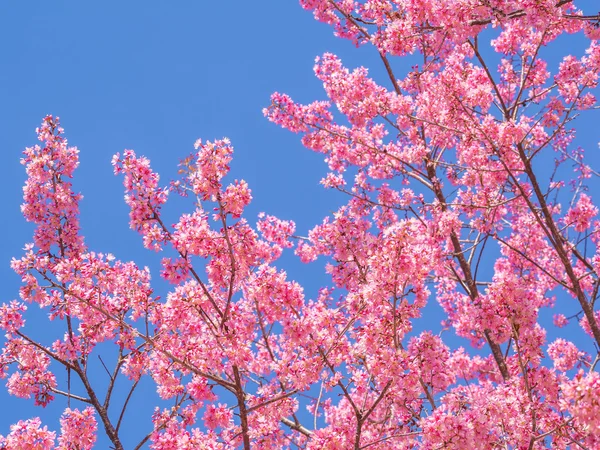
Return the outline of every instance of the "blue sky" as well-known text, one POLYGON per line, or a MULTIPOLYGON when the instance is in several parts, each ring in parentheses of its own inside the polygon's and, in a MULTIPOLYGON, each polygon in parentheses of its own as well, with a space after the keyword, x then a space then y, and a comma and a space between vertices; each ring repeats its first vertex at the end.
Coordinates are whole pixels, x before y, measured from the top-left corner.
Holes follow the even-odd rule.
MULTIPOLYGON (((46 114, 59 115, 70 144, 79 147, 81 164, 74 182, 75 190, 82 192, 81 221, 87 245, 93 250, 113 253, 119 258, 156 268, 157 257, 143 250, 139 237, 128 228, 127 208, 123 201, 122 179, 112 176, 111 155, 128 147, 149 157, 166 181, 176 176, 178 161, 192 151, 195 139, 210 140, 228 136, 236 149, 231 176, 247 180, 255 198, 247 213, 250 221, 261 211, 295 221, 301 234, 339 206, 344 199, 322 189, 318 183, 326 170, 322 156, 304 150, 298 137, 267 122, 261 111, 274 91, 286 92, 300 102, 325 99, 320 81, 313 76, 312 68, 315 57, 329 51, 340 55, 347 66, 366 65, 374 75, 384 73, 373 49, 355 49, 349 42, 335 39, 329 26, 318 23, 294 1, 268 0, 253 2, 186 1, 178 2, 138 1, 70 2, 61 0, 52 2, 31 1, 27 2, 8 1, 0 3, 0 124, 1 134, 0 197, 3 207, 1 231, 4 238, 0 247, 1 301, 17 298, 20 281, 8 265, 12 256, 20 257, 24 243, 30 242, 33 228, 20 215, 24 170, 19 161, 23 148, 37 143, 34 131, 46 114)), ((51 429, 58 429, 56 413, 67 405, 61 398, 45 411, 32 407, 32 402, 11 398, 0 387, 0 434, 6 434, 10 423, 40 414, 51 429)), ((309 268, 292 263, 288 268, 293 278, 306 283, 308 297, 328 281, 316 265, 309 268)), ((148 399, 142 399, 141 415, 150 415, 148 399)), ((173 218, 183 203, 174 202, 173 218)), ((589 151, 597 150, 593 141, 589 151)), ((38 325, 43 317, 37 312, 38 325)), ((101 440, 97 448, 106 448, 101 440)))

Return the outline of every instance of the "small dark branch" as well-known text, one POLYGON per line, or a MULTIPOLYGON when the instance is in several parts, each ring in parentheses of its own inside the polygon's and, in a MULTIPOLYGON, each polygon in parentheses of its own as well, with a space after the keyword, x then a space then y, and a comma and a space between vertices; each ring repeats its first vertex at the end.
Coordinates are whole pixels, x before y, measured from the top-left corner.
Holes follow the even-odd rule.
POLYGON ((489 235, 486 235, 482 242, 483 242, 475 265, 474 276, 475 279, 477 279, 477 275, 479 268, 483 255, 483 254, 489 235))
POLYGON ((138 444, 134 449, 135 450, 141 450, 144 445, 151 437, 154 432, 159 431, 165 428, 165 424, 162 424, 154 430, 146 435, 138 444))
POLYGON ((99 359, 103 367, 111 380, 111 381, 113 380, 113 376, 108 369, 103 360, 101 356, 102 355, 98 355, 98 359, 99 359))
POLYGON ((431 407, 432 407, 432 411, 436 409, 436 405, 433 397, 423 380, 422 377, 419 377, 419 382, 431 407))
POLYGON ((477 59, 485 71, 487 76, 500 103, 501 108, 502 112, 506 119, 510 118, 509 117, 509 113, 507 107, 496 83, 488 67, 478 49, 470 40, 468 42, 472 49, 477 59))
MULTIPOLYGON (((576 248, 578 247, 573 247, 571 250, 574 256, 592 273, 597 277, 598 277, 598 273, 597 273, 595 268, 588 260, 585 256, 581 254, 581 252, 576 248)), ((588 237, 590 236, 585 236, 588 237)))
POLYGON ((394 439, 410 437, 415 437, 420 435, 423 433, 420 431, 417 431, 413 432, 402 433, 394 435, 393 434, 376 440, 369 443, 361 447, 361 450, 369 448, 382 442, 388 441, 394 439))
MULTIPOLYGON (((522 10, 516 10, 508 14, 504 15, 504 17, 508 19, 512 19, 525 16, 527 14, 522 10)), ((492 18, 488 18, 486 19, 482 19, 469 21, 469 25, 486 25, 491 23, 493 19, 492 18)))
POLYGON ((313 432, 307 429, 299 423, 293 421, 287 418, 282 418, 281 421, 284 425, 288 426, 291 429, 297 431, 307 437, 312 437, 313 432))
POLYGON ((249 408, 247 408, 247 413, 249 413, 253 412, 253 411, 265 406, 279 401, 290 397, 298 392, 297 390, 293 390, 288 392, 284 392, 270 399, 253 406, 249 408))
POLYGON ((117 432, 119 431, 126 409, 131 398, 139 382, 139 378, 132 386, 126 398, 121 411, 116 427, 117 432))
POLYGON ((368 21, 356 16, 350 16, 357 22, 362 23, 366 25, 376 25, 376 22, 372 21, 368 21))
POLYGON ((401 91, 390 64, 389 63, 388 59, 384 53, 380 52, 379 53, 380 57, 386 69, 386 71, 391 82, 397 95, 401 95, 401 91))
POLYGON ((346 13, 338 6, 334 0, 329 0, 329 3, 349 22, 358 29, 360 33, 366 40, 370 40, 371 38, 370 34, 368 33, 366 29, 360 26, 357 21, 356 18, 351 15, 346 13))
POLYGON ((502 376, 505 381, 509 379, 510 375, 505 361, 503 355, 501 348, 499 344, 495 342, 491 336, 491 332, 488 328, 484 330, 484 335, 491 349, 494 359, 498 366, 502 376))
POLYGON ((367 412, 363 415, 362 420, 363 422, 368 419, 368 418, 383 399, 385 395, 391 386, 393 380, 389 380, 377 398, 367 412))
POLYGON ((69 392, 65 392, 57 389, 51 388, 50 391, 58 395, 64 396, 68 398, 69 400, 71 399, 83 402, 84 403, 91 404, 91 403, 90 399, 86 398, 73 394, 69 392))
POLYGON ((67 372, 67 389, 69 394, 67 402, 67 405, 70 410, 71 407, 71 402, 70 404, 71 396, 70 397, 71 389, 71 369, 68 367, 66 368, 67 372))
POLYGON ((90 399, 91 403, 98 414, 104 427, 106 433, 116 450, 124 450, 124 449, 117 432, 109 418, 107 409, 102 405, 88 379, 86 374, 79 368, 75 368, 74 370, 78 375, 90 399))
MULTIPOLYGON (((515 10, 506 14, 502 14, 503 18, 512 19, 525 16, 526 14, 524 10, 520 9, 519 10, 515 10)), ((469 21, 469 25, 486 25, 491 23, 493 19, 491 18, 487 18, 485 19, 481 19, 469 21)), ((555 7, 558 8, 564 5, 572 2, 574 0, 561 0, 555 4, 555 7)), ((572 18, 579 18, 583 16, 577 16, 565 15, 565 17, 572 18)), ((598 17, 596 16, 589 16, 592 17, 598 17)))
POLYGON ((600 280, 596 279, 594 283, 594 289, 591 296, 591 300, 590 301, 592 306, 594 306, 595 302, 598 297, 598 294, 600 286, 600 280))
POLYGON ((571 19, 587 21, 600 21, 600 14, 594 15, 575 15, 567 14, 569 15, 564 15, 564 17, 571 19))
POLYGON ((230 261, 230 272, 231 276, 229 280, 228 296, 224 312, 221 319, 220 327, 221 329, 225 326, 229 313, 233 297, 233 293, 236 273, 235 254, 232 243, 229 237, 228 228, 226 221, 226 218, 221 200, 219 199, 220 218, 222 224, 224 237, 227 244, 230 261))
POLYGON ((144 445, 150 438, 154 431, 145 436, 138 444, 134 449, 135 450, 141 450, 144 445))
MULTIPOLYGON (((104 407, 108 410, 113 389, 120 370, 124 362, 123 354, 123 350, 119 348, 119 357, 116 364, 112 374, 112 376, 109 372, 110 381, 105 398, 104 407)), ((99 354, 98 356, 108 374, 108 370, 104 364, 102 359, 99 354)))

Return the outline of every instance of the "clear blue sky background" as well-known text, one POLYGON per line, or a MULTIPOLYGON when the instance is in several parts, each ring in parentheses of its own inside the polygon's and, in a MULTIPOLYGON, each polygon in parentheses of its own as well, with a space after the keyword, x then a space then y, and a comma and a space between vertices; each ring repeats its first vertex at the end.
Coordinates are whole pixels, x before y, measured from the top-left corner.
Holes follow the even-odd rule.
MULTIPOLYGON (((75 189, 83 193, 81 222, 88 246, 95 251, 111 252, 123 260, 132 260, 155 269, 158 257, 143 250, 139 237, 128 227, 127 209, 123 201, 122 179, 113 177, 110 156, 128 147, 149 157, 165 182, 176 175, 178 161, 193 150, 193 141, 229 137, 235 148, 232 176, 248 181, 255 199, 248 211, 250 221, 261 211, 296 221, 300 234, 337 208, 343 199, 320 188, 319 181, 326 171, 321 156, 303 149, 297 136, 270 124, 261 114, 273 91, 287 92, 302 103, 325 98, 321 85, 311 72, 315 57, 329 51, 340 55, 347 66, 367 65, 375 75, 384 73, 373 49, 354 49, 351 43, 334 38, 330 27, 318 23, 294 1, 264 0, 256 2, 192 1, 165 2, 151 1, 126 1, 80 2, 61 0, 51 2, 31 1, 6 1, 0 3, 0 196, 2 207, 0 258, 1 302, 17 298, 20 281, 8 266, 11 256, 20 257, 24 243, 30 242, 33 228, 20 217, 24 171, 19 162, 23 148, 37 143, 34 130, 46 114, 59 115, 70 144, 79 147, 81 164, 74 181, 75 189)), ((60 398, 45 411, 32 407, 32 402, 9 397, 2 388, 0 392, 0 434, 7 434, 9 423, 41 414, 49 428, 58 430, 58 414, 67 404, 60 398)), ((293 277, 306 284, 309 297, 328 280, 316 264, 310 268, 293 263, 286 267, 293 277)), ((140 435, 134 415, 140 412, 142 426, 147 426, 153 401, 137 394, 142 406, 131 410, 127 426, 138 439, 140 435)), ((40 314, 30 322, 41 333, 47 330, 40 314)), ((167 212, 174 218, 183 203, 176 201, 167 212)), ((106 448, 108 444, 102 439, 97 448, 106 448)), ((595 141, 589 144, 591 152, 596 149, 595 141)))

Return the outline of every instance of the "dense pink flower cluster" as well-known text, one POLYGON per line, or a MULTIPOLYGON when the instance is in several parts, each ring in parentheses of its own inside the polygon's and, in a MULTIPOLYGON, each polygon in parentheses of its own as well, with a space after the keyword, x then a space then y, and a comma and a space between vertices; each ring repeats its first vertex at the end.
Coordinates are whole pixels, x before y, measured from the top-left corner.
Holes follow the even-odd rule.
POLYGON ((0 448, 8 450, 50 450, 54 447, 55 433, 48 430, 46 426, 42 427, 41 422, 39 418, 34 418, 16 423, 10 427, 10 433, 5 437, 0 436, 0 448))
POLYGON ((79 234, 78 203, 82 196, 73 192, 69 181, 78 165, 78 150, 74 147, 69 147, 62 135, 63 130, 59 125, 58 119, 48 115, 37 130, 38 138, 43 144, 26 149, 21 164, 26 165, 27 179, 24 188, 24 201, 22 211, 25 218, 37 225, 34 240, 36 247, 43 251, 60 251, 64 257, 75 256, 83 250, 83 239, 79 234))
MULTIPOLYGON (((78 150, 68 146, 56 117, 47 116, 37 133, 44 144, 27 149, 23 214, 36 225, 33 241, 11 266, 22 277, 21 300, 0 306, 0 325, 7 337, 0 359, 0 375, 8 380, 8 392, 44 405, 58 397, 87 404, 84 410, 65 408, 57 444, 60 449, 91 449, 100 429, 117 449, 123 449, 121 435, 129 399, 114 398, 115 379, 126 376, 133 392, 143 379, 151 380, 164 403, 150 414, 154 427, 138 438, 155 450, 256 448, 359 449, 600 448, 599 358, 600 226, 593 193, 586 184, 598 172, 585 165, 583 151, 574 147, 572 121, 582 111, 597 108, 595 94, 600 69, 599 18, 580 11, 576 1, 302 0, 301 5, 356 45, 372 45, 382 61, 385 77, 377 82, 366 68, 347 69, 339 57, 328 53, 317 59, 314 70, 329 100, 303 105, 278 92, 264 111, 269 120, 301 135, 305 147, 325 155, 328 171, 321 184, 345 193, 349 200, 300 238, 294 222, 262 213, 253 227, 246 216, 252 194, 246 181, 228 179, 234 149, 228 139, 196 143, 194 153, 180 163, 180 179, 163 188, 148 159, 127 150, 113 159, 115 173, 123 176, 131 228, 140 233, 147 249, 164 251, 161 274, 171 285, 164 299, 154 296, 148 270, 87 249, 80 234, 78 201, 69 180, 78 164, 78 150), (301 262, 323 264, 332 281, 317 292, 307 291, 276 264, 285 250, 293 247, 301 262), (34 302, 46 309, 62 335, 49 345, 33 338, 26 327, 27 304, 34 302), (564 33, 576 33, 587 49, 554 65, 540 57, 564 33), (109 386, 98 386, 89 375, 89 359, 101 349, 114 348, 109 386), (170 226, 161 211, 171 191, 190 197, 192 207, 170 226), (399 78, 391 58, 419 52, 419 61, 399 78), (76 389, 59 387, 54 366, 61 366, 78 381, 76 389), (555 173, 542 169, 550 162, 555 173)), ((51 449, 57 436, 32 418, 15 424, 0 442, 0 449, 51 449)))
POLYGON ((600 424, 598 419, 600 412, 600 375, 596 372, 585 373, 580 370, 575 377, 562 385, 563 403, 574 418, 577 424, 581 426, 583 430, 583 434, 587 435, 587 441, 594 446, 600 444, 600 424))
POLYGON ((157 250, 161 250, 161 244, 165 241, 166 237, 164 232, 157 222, 157 214, 160 210, 160 206, 166 202, 168 190, 158 188, 159 176, 150 169, 150 161, 144 157, 138 158, 132 150, 126 150, 122 158, 118 153, 113 158, 112 163, 116 174, 124 173, 124 183, 126 191, 125 200, 130 207, 130 227, 143 235, 146 248, 157 250))
POLYGON ((96 439, 97 424, 94 415, 94 408, 88 407, 82 411, 67 408, 60 420, 61 428, 61 434, 58 439, 58 450, 88 450, 92 449, 96 439))

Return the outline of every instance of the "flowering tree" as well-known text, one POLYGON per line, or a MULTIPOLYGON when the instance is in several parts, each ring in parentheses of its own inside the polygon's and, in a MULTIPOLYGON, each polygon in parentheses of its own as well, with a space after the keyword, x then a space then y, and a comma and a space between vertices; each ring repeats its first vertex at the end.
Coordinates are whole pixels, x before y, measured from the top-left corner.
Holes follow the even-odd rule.
POLYGON ((68 399, 58 435, 34 419, 17 422, 0 442, 3 449, 90 449, 100 429, 117 449, 122 449, 123 418, 131 396, 116 400, 113 389, 117 378, 129 377, 132 393, 143 378, 151 378, 165 403, 151 413, 155 429, 140 435, 138 448, 171 449, 287 448, 340 449, 600 448, 600 375, 596 372, 600 345, 600 314, 594 306, 598 297, 600 261, 598 211, 585 184, 596 174, 575 144, 573 122, 581 111, 596 108, 594 93, 600 68, 599 16, 587 16, 572 0, 491 1, 345 0, 301 0, 302 6, 357 45, 373 45, 389 77, 376 83, 363 67, 350 71, 331 53, 317 59, 315 70, 330 100, 302 105, 277 92, 265 112, 268 119, 301 135, 305 146, 326 155, 329 171, 321 184, 348 194, 348 202, 304 237, 296 236, 294 223, 263 214, 254 228, 243 216, 252 194, 245 181, 226 182, 233 150, 229 140, 195 143, 196 152, 182 161, 179 179, 162 188, 148 160, 129 150, 113 158, 115 173, 123 177, 132 228, 142 236, 145 248, 164 253, 161 276, 173 285, 164 301, 153 293, 148 270, 87 248, 78 223, 80 197, 69 182, 78 164, 78 150, 68 146, 57 118, 47 116, 37 131, 42 144, 26 149, 23 163, 27 169, 23 215, 36 226, 33 242, 12 265, 23 281, 20 298, 0 307, 0 325, 7 335, 0 362, 10 393, 45 405, 59 395, 68 399), (293 247, 303 263, 325 258, 332 283, 312 299, 276 265, 284 249, 293 247), (50 320, 64 324, 64 337, 47 346, 31 337, 24 322, 29 302, 47 308, 50 320), (100 390, 89 375, 88 364, 100 344, 110 344, 117 355, 107 388, 100 390), (541 57, 565 33, 577 34, 587 48, 583 57, 567 56, 554 66, 541 57), (427 302, 438 302, 445 312, 444 333, 411 330, 427 302), (171 227, 160 212, 171 192, 190 198, 190 209, 171 227), (540 319, 540 310, 553 307, 557 295, 581 311, 571 318, 557 312, 551 324, 540 319), (556 336, 568 322, 577 320, 585 339, 545 338, 549 326, 556 336), (394 73, 394 58, 421 58, 402 79, 394 73), (62 366, 78 386, 59 386, 54 370, 62 366))

